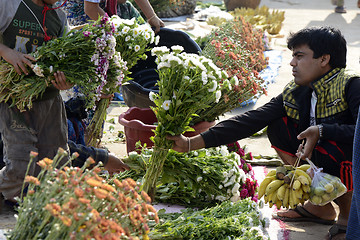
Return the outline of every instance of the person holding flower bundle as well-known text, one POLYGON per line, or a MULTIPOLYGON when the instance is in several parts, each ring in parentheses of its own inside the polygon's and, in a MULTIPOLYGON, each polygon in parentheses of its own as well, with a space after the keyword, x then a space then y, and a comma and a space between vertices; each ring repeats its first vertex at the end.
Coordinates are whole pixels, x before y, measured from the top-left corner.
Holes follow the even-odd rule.
POLYGON ((293 57, 290 63, 292 67, 294 80, 287 84, 282 93, 261 107, 223 121, 207 131, 191 138, 186 138, 181 135, 167 137, 174 142, 173 149, 180 152, 223 145, 248 137, 267 126, 268 126, 268 138, 280 157, 285 163, 294 165, 297 157, 304 159, 309 158, 326 173, 339 177, 348 189, 347 193, 334 200, 340 209, 336 224, 335 221, 336 213, 331 203, 321 206, 314 205, 310 202, 306 202, 303 206, 298 205, 295 209, 284 211, 279 211, 274 217, 283 221, 310 221, 325 224, 334 224, 329 230, 330 238, 345 237, 346 228, 348 221, 353 187, 352 180, 352 159, 354 131, 360 103, 360 76, 345 71, 347 50, 346 41, 339 30, 331 27, 309 27, 292 34, 287 41, 288 47, 293 53, 293 57), (303 139, 306 140, 303 151, 298 153, 303 139))
MULTIPOLYGON (((49 86, 43 95, 35 100, 31 110, 21 111, 15 107, 9 107, 13 102, 0 102, 0 131, 4 146, 4 159, 6 166, 0 170, 0 191, 5 199, 12 200, 20 194, 24 178, 28 167, 30 151, 38 152, 38 159, 46 157, 53 158, 56 154, 60 146, 67 151, 67 130, 65 108, 59 90, 69 89, 71 85, 67 83, 64 73, 55 71, 52 82, 53 86, 49 86)), ((5 61, 14 66, 15 71, 20 75, 30 75, 28 68, 32 66, 35 58, 30 55, 39 46, 50 39, 62 36, 67 30, 67 22, 65 14, 60 9, 52 7, 58 0, 13 0, 0 2, 0 14, 1 18, 0 31, 3 41, 0 45, 0 55, 5 61)), ((38 167, 34 162, 29 168, 29 175, 35 175, 39 171, 38 167)))
MULTIPOLYGON (((84 5, 85 12, 92 20, 96 20, 100 14, 101 17, 106 12, 109 16, 116 15, 122 18, 131 18, 136 16, 136 12, 132 5, 129 5, 126 0, 106 0, 105 8, 105 12, 100 6, 101 0, 85 0, 84 5)), ((151 26, 155 28, 156 33, 160 31, 160 27, 164 27, 165 25, 163 21, 159 18, 150 4, 149 0, 135 0, 136 3, 140 8, 147 19, 147 21, 151 26)))

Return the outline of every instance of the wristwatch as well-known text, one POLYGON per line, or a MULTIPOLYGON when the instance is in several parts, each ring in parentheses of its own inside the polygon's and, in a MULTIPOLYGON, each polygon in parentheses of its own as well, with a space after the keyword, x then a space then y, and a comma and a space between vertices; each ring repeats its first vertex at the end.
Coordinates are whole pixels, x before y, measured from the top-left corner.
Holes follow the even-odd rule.
POLYGON ((323 125, 322 124, 318 124, 320 125, 316 125, 318 126, 319 134, 319 135, 320 140, 323 136, 323 125))

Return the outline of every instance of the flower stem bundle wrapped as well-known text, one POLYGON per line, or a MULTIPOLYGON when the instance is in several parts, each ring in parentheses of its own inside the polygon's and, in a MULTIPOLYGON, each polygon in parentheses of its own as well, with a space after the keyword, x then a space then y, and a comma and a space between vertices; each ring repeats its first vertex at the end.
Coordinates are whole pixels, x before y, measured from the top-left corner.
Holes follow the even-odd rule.
POLYGON ((37 51, 31 54, 38 60, 32 67, 32 73, 28 75, 18 75, 14 70, 13 66, 6 62, 2 62, 0 66, 0 102, 10 102, 12 106, 16 106, 21 111, 25 111, 31 109, 33 101, 41 97, 47 88, 53 87, 50 81, 54 79, 53 74, 56 70, 64 72, 68 82, 80 87, 87 97, 88 107, 92 107, 103 89, 108 89, 107 74, 109 68, 119 76, 114 78, 118 89, 123 77, 122 72, 126 70, 119 54, 115 52, 116 41, 113 35, 113 26, 105 15, 97 21, 87 24, 80 30, 72 30, 66 36, 51 40, 42 46, 38 47, 37 51))
MULTIPOLYGON (((149 50, 148 46, 156 40, 158 43, 158 37, 155 38, 155 33, 148 24, 140 24, 137 20, 133 19, 129 20, 123 19, 116 15, 115 15, 110 18, 111 23, 114 25, 114 36, 116 39, 116 44, 115 51, 121 53, 121 57, 126 65, 126 70, 122 75, 122 81, 123 83, 127 81, 129 72, 127 70, 134 66, 138 60, 146 58, 148 56, 144 53, 149 50)), ((97 106, 93 117, 87 129, 87 145, 98 147, 101 141, 103 127, 103 123, 106 118, 106 110, 109 104, 110 99, 101 99, 97 106)), ((106 94, 114 94, 115 92, 119 92, 119 88, 110 88, 101 90, 106 94)), ((117 74, 111 74, 111 69, 109 69, 107 76, 108 82, 112 81, 112 79, 116 79, 117 74)))
POLYGON ((63 166, 58 169, 54 169, 60 159, 59 154, 52 160, 46 158, 38 162, 42 169, 38 177, 26 176, 25 180, 28 184, 28 191, 23 201, 19 201, 18 216, 16 226, 9 234, 8 239, 134 239, 148 239, 150 221, 158 222, 157 211, 149 204, 152 199, 144 192, 138 193, 139 186, 131 179, 126 179, 122 181, 115 180, 113 185, 108 184, 98 175, 100 171, 99 164, 90 170, 85 169, 94 163, 90 157, 82 168, 75 168, 63 166))
POLYGON ((213 64, 210 59, 193 54, 181 53, 183 49, 181 46, 172 46, 172 52, 166 47, 157 47, 152 49, 152 54, 157 56, 156 62, 158 65, 159 81, 157 83, 160 92, 157 94, 150 92, 150 99, 154 101, 156 107, 152 108, 158 120, 158 124, 155 130, 155 136, 153 137, 154 145, 153 153, 144 178, 143 190, 154 196, 157 179, 161 172, 167 154, 173 143, 166 139, 166 135, 178 135, 188 131, 193 130, 189 125, 191 119, 199 109, 206 109, 214 103, 218 101, 221 96, 217 82, 227 78, 226 74, 213 64))
MULTIPOLYGON (((227 200, 234 202, 248 197, 257 202, 257 192, 256 194, 257 183, 250 164, 248 164, 235 152, 230 153, 226 146, 198 150, 187 153, 180 153, 170 149, 163 166, 163 171, 158 180, 156 188, 157 189, 155 199, 160 202, 170 203, 198 207, 208 207, 227 200)), ((141 182, 151 155, 154 150, 143 147, 141 153, 133 152, 129 153, 129 156, 122 160, 132 169, 127 172, 123 172, 116 175, 116 178, 120 180, 130 177, 137 181, 141 182)))
POLYGON ((222 25, 211 33, 209 37, 210 41, 202 51, 202 55, 212 60, 217 66, 225 71, 228 75, 230 80, 219 82, 221 88, 222 96, 219 103, 213 104, 209 110, 197 112, 200 117, 199 119, 194 119, 195 123, 201 121, 213 121, 225 113, 239 107, 239 104, 258 97, 262 94, 266 93, 265 84, 264 80, 260 77, 259 73, 266 65, 266 60, 263 53, 264 49, 264 44, 262 41, 263 34, 261 30, 254 30, 252 26, 240 17, 222 25))

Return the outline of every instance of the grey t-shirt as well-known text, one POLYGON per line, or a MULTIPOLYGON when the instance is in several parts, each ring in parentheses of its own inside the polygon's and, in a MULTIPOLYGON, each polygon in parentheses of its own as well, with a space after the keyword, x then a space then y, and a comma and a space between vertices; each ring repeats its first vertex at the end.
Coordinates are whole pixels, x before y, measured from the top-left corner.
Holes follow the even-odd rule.
POLYGON ((42 26, 43 20, 43 7, 37 5, 32 2, 32 0, 14 0, 10 1, 0 1, 0 19, 3 19, 0 23, 0 33, 2 36, 2 43, 11 48, 24 53, 29 53, 35 51, 37 47, 42 45, 44 41, 44 29, 47 33, 51 38, 61 37, 67 30, 68 25, 64 12, 59 9, 53 10, 48 10, 46 14, 45 27, 42 26))

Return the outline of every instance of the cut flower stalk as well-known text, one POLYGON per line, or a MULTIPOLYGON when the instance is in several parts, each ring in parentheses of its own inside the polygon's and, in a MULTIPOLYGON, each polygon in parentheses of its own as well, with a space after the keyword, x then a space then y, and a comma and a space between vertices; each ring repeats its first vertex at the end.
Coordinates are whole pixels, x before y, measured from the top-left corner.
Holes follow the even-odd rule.
POLYGON ((189 125, 191 120, 199 109, 207 109, 213 102, 218 102, 221 96, 221 92, 217 83, 221 79, 226 79, 227 75, 212 63, 210 59, 193 54, 182 53, 183 49, 181 46, 171 46, 172 52, 166 47, 158 47, 152 49, 152 54, 157 56, 156 62, 158 66, 159 79, 157 83, 159 87, 159 93, 150 92, 149 97, 155 103, 156 107, 152 108, 158 121, 158 125, 155 130, 155 135, 152 139, 154 142, 154 151, 148 164, 143 184, 143 190, 154 196, 157 179, 161 172, 167 154, 173 143, 165 138, 168 135, 177 135, 182 134, 187 131, 194 131, 189 125))

